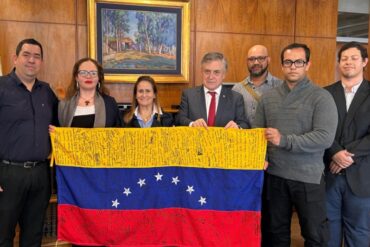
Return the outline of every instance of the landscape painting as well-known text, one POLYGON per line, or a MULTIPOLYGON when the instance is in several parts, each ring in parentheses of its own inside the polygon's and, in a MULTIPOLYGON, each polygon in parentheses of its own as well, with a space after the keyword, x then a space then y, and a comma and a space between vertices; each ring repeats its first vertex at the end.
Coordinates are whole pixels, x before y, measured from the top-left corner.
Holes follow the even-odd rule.
POLYGON ((187 61, 189 56, 185 53, 188 49, 188 40, 183 40, 184 36, 188 39, 189 35, 184 33, 189 30, 183 27, 183 21, 184 9, 183 2, 179 7, 166 5, 156 5, 152 6, 136 4, 125 4, 126 1, 116 1, 123 4, 109 3, 96 3, 96 58, 102 65, 106 74, 117 75, 122 79, 129 79, 124 75, 129 75, 133 78, 127 81, 135 81, 135 75, 147 74, 156 76, 162 81, 166 75, 168 83, 172 78, 174 82, 185 79, 184 73, 189 69, 182 63, 187 61))

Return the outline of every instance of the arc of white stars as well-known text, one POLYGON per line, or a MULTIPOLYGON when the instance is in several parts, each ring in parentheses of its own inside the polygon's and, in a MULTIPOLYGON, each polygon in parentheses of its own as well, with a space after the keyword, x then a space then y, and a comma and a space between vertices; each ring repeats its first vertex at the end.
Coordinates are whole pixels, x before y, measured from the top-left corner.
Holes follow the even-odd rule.
POLYGON ((201 205, 202 207, 203 205, 204 204, 208 203, 206 201, 206 197, 204 197, 200 196, 200 199, 198 201, 201 205))
POLYGON ((116 200, 112 201, 112 207, 113 207, 117 208, 120 203, 119 204, 118 199, 114 199, 116 200))
POLYGON ((195 186, 187 186, 187 188, 186 192, 188 192, 191 196, 191 193, 195 191, 193 187, 195 186))
POLYGON ((170 183, 174 183, 176 186, 180 181, 177 175, 176 177, 172 177, 172 182, 170 183))
POLYGON ((155 175, 154 176, 156 179, 156 181, 162 180, 163 174, 160 174, 159 172, 155 175))
POLYGON ((142 186, 146 185, 145 180, 147 179, 143 179, 139 178, 139 181, 136 183, 140 185, 141 188, 142 186))
POLYGON ((124 190, 123 194, 125 194, 128 198, 129 194, 133 193, 130 191, 130 188, 124 188, 124 190))

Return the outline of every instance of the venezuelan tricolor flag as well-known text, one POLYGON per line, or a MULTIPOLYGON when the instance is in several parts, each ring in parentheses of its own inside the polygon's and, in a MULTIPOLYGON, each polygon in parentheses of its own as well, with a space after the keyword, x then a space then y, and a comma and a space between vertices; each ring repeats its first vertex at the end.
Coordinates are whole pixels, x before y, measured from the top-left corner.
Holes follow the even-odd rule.
POLYGON ((58 199, 58 239, 82 245, 127 246, 260 246, 260 215, 263 174, 263 165, 266 149, 266 143, 262 129, 246 130, 227 130, 220 128, 195 128, 180 127, 174 128, 124 129, 97 129, 57 128, 52 135, 53 153, 57 167, 58 199))

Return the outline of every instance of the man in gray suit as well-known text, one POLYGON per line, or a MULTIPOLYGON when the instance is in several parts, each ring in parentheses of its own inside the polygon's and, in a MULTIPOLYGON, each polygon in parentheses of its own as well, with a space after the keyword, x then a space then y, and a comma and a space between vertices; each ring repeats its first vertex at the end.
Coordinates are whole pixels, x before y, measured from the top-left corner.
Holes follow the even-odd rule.
POLYGON ((242 95, 224 87, 222 83, 225 77, 227 69, 227 62, 223 55, 223 54, 216 52, 206 53, 201 62, 201 66, 203 85, 198 87, 187 89, 183 92, 179 111, 176 118, 176 125, 180 126, 201 127, 215 126, 229 128, 248 128, 250 127, 245 115, 244 104, 242 95))

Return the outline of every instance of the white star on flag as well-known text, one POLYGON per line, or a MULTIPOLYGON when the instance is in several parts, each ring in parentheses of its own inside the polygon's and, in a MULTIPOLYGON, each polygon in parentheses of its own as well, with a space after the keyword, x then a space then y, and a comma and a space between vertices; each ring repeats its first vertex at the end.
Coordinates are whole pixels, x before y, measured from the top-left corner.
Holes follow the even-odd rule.
POLYGON ((200 196, 200 199, 198 201, 201 205, 202 206, 204 205, 202 204, 206 204, 206 197, 204 197, 200 196))
POLYGON ((154 175, 156 179, 156 181, 162 180, 162 178, 163 174, 160 174, 159 172, 155 175, 154 175))
POLYGON ((191 193, 195 191, 193 188, 195 186, 187 186, 187 188, 186 192, 188 192, 191 196, 191 193))
POLYGON ((139 178, 139 181, 136 183, 140 185, 140 187, 144 186, 145 184, 146 186, 145 179, 143 179, 139 178))
POLYGON ((173 182, 176 186, 177 184, 177 183, 181 182, 180 181, 177 175, 176 177, 172 177, 172 184, 173 182))
POLYGON ((131 194, 130 188, 124 188, 124 190, 123 194, 126 194, 124 195, 129 196, 129 194, 131 194))
POLYGON ((120 203, 119 204, 118 199, 115 199, 115 201, 112 201, 112 207, 113 207, 117 208, 120 203))

